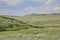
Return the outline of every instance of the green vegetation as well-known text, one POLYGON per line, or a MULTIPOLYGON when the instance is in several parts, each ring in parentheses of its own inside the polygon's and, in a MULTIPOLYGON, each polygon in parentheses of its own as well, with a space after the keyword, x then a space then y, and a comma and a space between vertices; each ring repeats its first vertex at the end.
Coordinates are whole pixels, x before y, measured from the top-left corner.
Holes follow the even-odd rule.
POLYGON ((0 15, 0 40, 60 40, 60 14, 53 13, 55 14, 32 14, 24 16, 6 16, 0 15))
POLYGON ((16 31, 22 29, 28 29, 29 27, 30 26, 25 23, 16 19, 3 16, 0 16, 0 31, 16 31))

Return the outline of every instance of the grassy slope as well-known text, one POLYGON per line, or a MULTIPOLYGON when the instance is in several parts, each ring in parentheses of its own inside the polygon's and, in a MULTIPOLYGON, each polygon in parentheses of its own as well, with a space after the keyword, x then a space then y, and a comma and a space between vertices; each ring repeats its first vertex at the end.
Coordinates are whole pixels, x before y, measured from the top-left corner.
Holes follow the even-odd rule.
POLYGON ((29 40, 27 39, 28 37, 33 37, 32 40, 37 40, 38 39, 38 40, 60 40, 60 15, 29 15, 29 16, 27 15, 27 16, 19 17, 19 16, 16 16, 16 17, 11 17, 17 19, 17 20, 22 20, 24 22, 28 23, 28 24, 40 26, 39 27, 44 27, 44 28, 29 28, 29 29, 22 29, 18 31, 5 31, 5 32, 0 32, 0 35, 5 35, 6 36, 6 35, 9 36, 11 34, 11 38, 9 38, 7 37, 2 40, 15 40, 16 39, 16 40, 20 40, 21 39, 21 40, 29 40), (22 37, 22 38, 19 37, 19 38, 16 37, 16 38, 15 37, 12 38, 12 36, 14 34, 15 36, 16 34, 19 35, 19 34, 22 34, 24 36, 23 34, 25 34, 25 36, 26 38, 24 38, 22 37), (39 37, 35 36, 37 34, 39 35, 39 37), (30 36, 27 36, 28 33, 30 36), (32 34, 31 36, 30 34, 32 34), (40 37, 40 39, 38 39, 40 37), (40 34, 42 34, 40 35, 40 34), (32 36, 33 35, 33 36, 32 36), (27 37, 26 37, 27 36, 27 37), (36 37, 36 38, 35 38, 36 37), (23 38, 23 39, 22 38, 23 38), (37 38, 37 39, 36 38, 37 38))
POLYGON ((25 22, 29 23, 33 25, 44 26, 60 26, 60 15, 27 15, 29 16, 19 17, 18 16, 14 18, 18 18, 16 19, 21 20, 25 22))
POLYGON ((23 29, 27 29, 31 26, 26 23, 22 21, 12 18, 5 16, 0 16, 0 31, 13 31, 23 29))

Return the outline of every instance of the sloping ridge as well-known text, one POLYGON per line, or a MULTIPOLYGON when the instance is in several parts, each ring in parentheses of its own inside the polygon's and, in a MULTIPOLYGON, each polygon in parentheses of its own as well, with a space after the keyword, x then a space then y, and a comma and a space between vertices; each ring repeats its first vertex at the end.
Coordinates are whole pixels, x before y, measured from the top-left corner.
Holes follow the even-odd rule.
POLYGON ((19 20, 12 18, 4 16, 0 16, 0 31, 11 31, 9 30, 14 31, 22 29, 29 29, 27 28, 31 27, 33 26, 29 24, 19 20))
POLYGON ((8 20, 12 22, 13 21, 20 23, 27 24, 19 20, 12 18, 4 16, 0 16, 2 18, 6 19, 8 22, 8 20))

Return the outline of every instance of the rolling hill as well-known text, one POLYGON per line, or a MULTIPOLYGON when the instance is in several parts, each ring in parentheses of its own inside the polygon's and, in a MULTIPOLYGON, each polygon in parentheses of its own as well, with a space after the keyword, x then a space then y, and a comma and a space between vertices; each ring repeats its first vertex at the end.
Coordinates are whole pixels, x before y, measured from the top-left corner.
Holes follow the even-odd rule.
POLYGON ((0 15, 0 31, 9 31, 16 30, 14 31, 22 29, 37 28, 47 28, 56 27, 60 27, 60 14, 29 14, 31 15, 21 16, 6 16, 0 15))
POLYGON ((32 14, 21 17, 17 16, 13 18, 15 18, 19 20, 21 20, 27 23, 34 25, 36 25, 42 27, 40 26, 49 27, 55 27, 55 26, 59 27, 60 25, 60 14, 59 14, 53 13, 55 14, 32 14))
POLYGON ((4 15, 0 15, 0 40, 60 40, 60 14, 54 14, 56 13, 52 14, 31 14, 23 16, 12 16, 4 15))
POLYGON ((11 19, 8 15, 8 17, 6 16, 0 16, 0 31, 9 31, 7 30, 12 31, 14 31, 22 29, 27 29, 31 26, 26 23, 22 21, 12 18, 11 19))

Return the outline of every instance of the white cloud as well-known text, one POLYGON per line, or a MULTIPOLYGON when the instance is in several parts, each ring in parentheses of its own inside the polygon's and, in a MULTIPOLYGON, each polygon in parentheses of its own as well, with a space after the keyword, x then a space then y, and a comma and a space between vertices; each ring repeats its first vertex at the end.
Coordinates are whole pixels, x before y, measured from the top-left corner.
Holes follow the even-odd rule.
POLYGON ((26 11, 31 11, 35 9, 34 7, 29 7, 24 9, 26 11))
POLYGON ((46 3, 47 4, 51 3, 53 0, 47 0, 46 3))
POLYGON ((49 4, 55 2, 55 0, 31 0, 34 2, 42 3, 49 4))
POLYGON ((56 0, 46 0, 45 4, 51 4, 56 3, 56 0))
POLYGON ((42 3, 46 1, 47 0, 31 0, 34 2, 42 3))
POLYGON ((52 9, 56 11, 60 10, 60 6, 56 6, 52 9))
POLYGON ((31 0, 34 1, 42 1, 40 0, 31 0))
POLYGON ((51 8, 47 6, 42 6, 44 7, 29 7, 24 9, 26 12, 31 13, 44 13, 45 11, 45 14, 48 10, 49 12, 51 8))
POLYGON ((13 5, 11 6, 17 5, 17 4, 22 2, 22 0, 0 0, 0 2, 3 2, 7 4, 8 5, 13 5))
POLYGON ((7 15, 11 14, 11 15, 15 14, 16 11, 12 10, 4 9, 0 9, 0 15, 7 15))
POLYGON ((24 9, 25 13, 27 14, 34 13, 38 13, 39 11, 39 9, 35 7, 28 7, 24 9))

